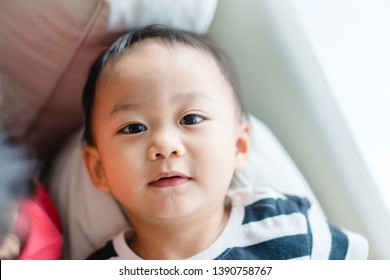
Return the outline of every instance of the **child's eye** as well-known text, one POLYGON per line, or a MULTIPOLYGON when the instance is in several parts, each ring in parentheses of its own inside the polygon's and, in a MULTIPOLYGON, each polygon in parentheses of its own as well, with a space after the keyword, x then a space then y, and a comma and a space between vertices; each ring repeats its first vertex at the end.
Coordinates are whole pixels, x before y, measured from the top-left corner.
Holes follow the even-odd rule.
POLYGON ((122 128, 119 132, 125 134, 133 134, 140 133, 147 130, 146 126, 142 125, 144 124, 136 123, 131 123, 122 128))
POLYGON ((196 114, 190 114, 185 116, 180 120, 180 124, 185 125, 192 125, 197 124, 203 121, 204 119, 205 118, 201 116, 196 114))

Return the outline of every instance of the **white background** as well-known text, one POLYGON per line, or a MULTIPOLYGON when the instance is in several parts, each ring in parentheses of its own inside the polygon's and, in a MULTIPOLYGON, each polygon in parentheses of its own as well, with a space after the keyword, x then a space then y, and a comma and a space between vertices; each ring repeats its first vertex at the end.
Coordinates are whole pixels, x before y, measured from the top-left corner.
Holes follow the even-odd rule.
POLYGON ((302 0, 292 1, 297 11, 298 19, 300 21, 318 62, 339 106, 348 124, 356 144, 364 158, 371 173, 390 213, 390 72, 390 1, 384 0, 328 0, 324 1, 302 0))

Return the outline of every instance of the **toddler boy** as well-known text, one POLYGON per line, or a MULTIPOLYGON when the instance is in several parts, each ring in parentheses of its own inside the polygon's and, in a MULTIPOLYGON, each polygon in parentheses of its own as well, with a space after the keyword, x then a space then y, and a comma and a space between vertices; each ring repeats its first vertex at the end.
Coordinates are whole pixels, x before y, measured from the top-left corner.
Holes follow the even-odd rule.
POLYGON ((93 66, 84 92, 83 101, 86 123, 83 157, 93 183, 102 191, 111 193, 120 204, 131 222, 132 228, 124 230, 98 250, 90 255, 89 259, 295 259, 321 258, 330 259, 367 258, 367 245, 365 239, 353 233, 333 227, 313 216, 308 199, 278 193, 273 188, 261 187, 251 194, 240 190, 227 194, 233 175, 245 167, 249 151, 250 130, 240 99, 235 75, 227 57, 202 36, 155 25, 124 35, 100 57, 93 66))

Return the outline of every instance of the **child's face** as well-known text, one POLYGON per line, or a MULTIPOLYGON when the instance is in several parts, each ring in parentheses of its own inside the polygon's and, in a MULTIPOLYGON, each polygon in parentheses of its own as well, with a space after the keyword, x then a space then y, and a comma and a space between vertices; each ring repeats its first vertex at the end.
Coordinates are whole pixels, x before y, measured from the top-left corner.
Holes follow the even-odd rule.
POLYGON ((241 123, 231 87, 225 79, 211 56, 201 51, 179 44, 170 46, 151 40, 137 44, 115 63, 105 67, 98 83, 92 117, 92 130, 96 147, 84 147, 84 158, 91 176, 96 186, 103 191, 110 191, 122 205, 131 219, 164 219, 179 218, 221 209, 226 192, 234 172, 243 169, 247 157, 249 137, 249 129, 245 123, 241 123))

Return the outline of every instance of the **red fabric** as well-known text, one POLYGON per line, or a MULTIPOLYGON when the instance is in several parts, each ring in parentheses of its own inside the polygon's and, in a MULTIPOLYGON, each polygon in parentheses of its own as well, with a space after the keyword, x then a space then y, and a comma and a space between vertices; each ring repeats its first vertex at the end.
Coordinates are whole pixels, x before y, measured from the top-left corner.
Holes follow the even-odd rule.
POLYGON ((26 200, 22 202, 21 206, 22 210, 20 215, 19 215, 16 228, 24 230, 28 227, 28 232, 24 247, 18 259, 23 260, 41 260, 60 259, 63 241, 60 216, 57 210, 43 185, 37 182, 37 195, 35 199, 26 200), (26 226, 26 220, 28 220, 28 226, 26 226))

